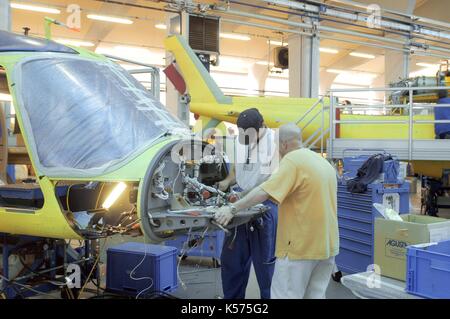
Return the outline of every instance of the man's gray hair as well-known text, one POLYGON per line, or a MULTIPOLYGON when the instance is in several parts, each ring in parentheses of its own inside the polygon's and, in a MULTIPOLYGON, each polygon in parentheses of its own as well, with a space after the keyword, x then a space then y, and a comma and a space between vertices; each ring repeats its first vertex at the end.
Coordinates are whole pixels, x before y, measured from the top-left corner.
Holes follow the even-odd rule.
POLYGON ((296 139, 301 142, 302 142, 302 132, 301 130, 296 124, 292 123, 288 123, 281 126, 280 125, 279 132, 279 138, 280 142, 289 142, 296 139))

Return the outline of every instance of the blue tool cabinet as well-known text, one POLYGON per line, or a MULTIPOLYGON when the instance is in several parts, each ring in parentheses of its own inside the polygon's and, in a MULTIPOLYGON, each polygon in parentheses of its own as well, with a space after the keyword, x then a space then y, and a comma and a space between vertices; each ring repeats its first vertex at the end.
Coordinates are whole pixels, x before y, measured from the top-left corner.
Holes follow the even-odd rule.
POLYGON ((380 183, 370 184, 366 193, 348 193, 345 181, 341 181, 338 185, 338 217, 340 244, 340 252, 336 259, 336 263, 340 271, 348 274, 367 271, 367 267, 373 264, 374 246, 374 219, 381 216, 372 205, 375 203, 383 204, 383 200, 389 202, 389 199, 396 202, 398 206, 399 213, 404 214, 409 213, 409 184, 405 183, 400 185, 388 185, 380 183))

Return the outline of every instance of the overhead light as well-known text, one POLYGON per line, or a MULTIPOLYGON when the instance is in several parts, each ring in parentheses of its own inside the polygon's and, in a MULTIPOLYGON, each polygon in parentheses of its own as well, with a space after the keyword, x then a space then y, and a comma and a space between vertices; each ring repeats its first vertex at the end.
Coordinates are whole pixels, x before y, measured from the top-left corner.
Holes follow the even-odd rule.
POLYGON ((123 24, 133 24, 133 21, 129 19, 117 17, 107 16, 93 14, 89 14, 88 13, 87 18, 94 20, 109 22, 123 24))
POLYGON ((252 39, 249 36, 240 34, 230 33, 220 33, 220 37, 222 38, 229 39, 245 41, 248 41, 252 39))
POLYGON ((0 93, 0 101, 11 102, 12 102, 12 96, 9 94, 0 93))
POLYGON ((61 12, 59 9, 48 7, 39 6, 21 3, 13 2, 11 3, 10 4, 11 8, 25 10, 38 12, 54 14, 60 14, 61 12))
POLYGON ((274 63, 270 62, 270 63, 267 61, 258 61, 254 64, 268 66, 274 66, 274 63))
POLYGON ((79 47, 91 47, 95 46, 95 44, 91 42, 87 41, 76 40, 68 39, 57 39, 55 41, 61 44, 74 46, 79 47))
POLYGON ((335 49, 323 47, 321 47, 320 46, 319 51, 325 53, 335 54, 339 53, 339 51, 335 49))
POLYGON ((278 46, 286 46, 289 44, 286 42, 272 40, 268 40, 267 42, 269 45, 278 46))
POLYGON ((326 69, 326 72, 330 73, 341 74, 339 73, 344 73, 349 72, 345 70, 335 69, 326 69))
POLYGON ((167 29, 167 25, 163 24, 156 24, 155 27, 156 28, 158 29, 165 30, 167 29))
POLYGON ((437 68, 441 65, 439 64, 434 64, 422 62, 415 63, 417 64, 415 65, 420 66, 428 68, 437 68))
POLYGON ((350 70, 332 69, 326 69, 326 72, 330 73, 341 74, 345 74, 357 76, 357 75, 370 77, 374 78, 379 76, 379 74, 375 73, 358 71, 354 70, 350 70))
POLYGON ((356 57, 371 59, 374 59, 375 57, 375 55, 365 53, 357 52, 352 52, 348 55, 356 57))
POLYGON ((109 209, 117 200, 125 190, 127 186, 126 185, 125 183, 121 182, 115 186, 115 187, 106 199, 104 203, 102 204, 102 208, 107 209, 109 209))

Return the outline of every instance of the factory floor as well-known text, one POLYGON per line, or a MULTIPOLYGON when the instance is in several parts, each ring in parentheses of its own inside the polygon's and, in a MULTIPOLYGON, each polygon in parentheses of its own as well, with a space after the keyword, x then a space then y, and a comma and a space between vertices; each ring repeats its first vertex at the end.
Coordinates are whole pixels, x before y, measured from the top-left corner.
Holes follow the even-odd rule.
MULTIPOLYGON (((221 283, 220 268, 212 268, 212 262, 207 259, 200 259, 193 257, 185 260, 181 264, 179 272, 181 281, 178 290, 171 294, 177 297, 184 299, 200 299, 223 298, 221 283)), ((351 291, 341 284, 331 280, 326 295, 327 299, 354 299, 356 298, 351 291)), ((246 299, 260 299, 259 290, 255 274, 252 268, 246 294, 246 299)))
MULTIPOLYGON (((179 288, 170 294, 182 299, 214 299, 223 297, 221 279, 220 268, 214 268, 213 263, 211 258, 188 257, 188 258, 180 262, 179 271, 179 288)), ((326 295, 328 299, 354 299, 356 298, 351 291, 341 284, 331 280, 326 295)), ((247 288, 246 295, 246 299, 260 299, 259 290, 255 274, 252 268, 247 288)), ((114 236, 108 240, 107 247, 116 245, 126 241, 139 241, 139 238, 133 238, 125 236, 114 236)), ((101 260, 106 261, 105 255, 101 255, 101 260)))

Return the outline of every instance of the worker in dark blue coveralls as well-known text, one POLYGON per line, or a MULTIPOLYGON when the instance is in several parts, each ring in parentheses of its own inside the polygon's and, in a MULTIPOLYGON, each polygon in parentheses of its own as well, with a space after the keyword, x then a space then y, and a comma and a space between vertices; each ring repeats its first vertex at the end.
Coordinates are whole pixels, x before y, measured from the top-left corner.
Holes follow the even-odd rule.
MULTIPOLYGON (((437 139, 450 139, 450 123, 435 123, 435 133, 437 139)), ((446 120, 450 121, 450 107, 435 107, 435 120, 446 120)), ((448 97, 448 90, 439 90, 439 98, 437 104, 450 104, 450 97, 448 97)))
MULTIPOLYGON (((260 290, 261 299, 270 299, 270 293, 275 261, 275 244, 278 214, 277 207, 271 200, 263 203, 270 208, 262 217, 243 225, 236 227, 225 239, 221 257, 221 270, 224 299, 244 299, 252 262, 260 290)), ((219 187, 223 192, 233 186, 241 197, 267 180, 276 166, 278 155, 276 148, 275 132, 264 125, 264 119, 258 110, 253 108, 240 113, 237 123, 239 134, 237 138, 235 151, 236 157, 227 178, 219 183, 219 187)))

